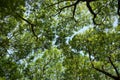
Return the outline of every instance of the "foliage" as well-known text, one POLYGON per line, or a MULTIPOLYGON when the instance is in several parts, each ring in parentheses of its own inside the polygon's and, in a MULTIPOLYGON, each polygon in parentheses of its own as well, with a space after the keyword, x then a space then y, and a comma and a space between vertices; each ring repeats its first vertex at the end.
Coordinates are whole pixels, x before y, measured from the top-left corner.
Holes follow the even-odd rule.
POLYGON ((102 0, 104 1, 98 0, 18 0, 0 0, 0 58, 0 80, 114 80, 120 80, 120 43, 119 38, 120 40, 120 0, 102 0))

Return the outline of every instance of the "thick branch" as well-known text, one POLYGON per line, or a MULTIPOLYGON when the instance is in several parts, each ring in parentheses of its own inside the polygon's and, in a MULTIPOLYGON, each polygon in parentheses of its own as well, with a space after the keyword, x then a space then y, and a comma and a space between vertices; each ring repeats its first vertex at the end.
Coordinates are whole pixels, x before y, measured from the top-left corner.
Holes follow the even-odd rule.
POLYGON ((74 4, 73 16, 74 17, 76 9, 77 4, 81 1, 79 0, 77 0, 74 4))
POLYGON ((116 67, 113 63, 110 57, 108 57, 109 60, 111 64, 116 72, 116 73, 119 78, 119 73, 116 67))
POLYGON ((73 12, 73 18, 75 16, 76 6, 75 4, 73 12))
MULTIPOLYGON (((91 60, 90 60, 91 62, 92 67, 96 70, 106 75, 107 76, 108 76, 116 80, 118 80, 119 77, 117 77, 105 71, 95 67, 91 60)), ((90 59, 90 57, 88 58, 90 59)))
POLYGON ((116 80, 119 78, 115 76, 114 76, 111 74, 103 70, 97 68, 93 66, 94 69, 110 77, 116 80))
POLYGON ((90 5, 90 2, 88 0, 86 3, 87 7, 92 15, 93 15, 93 22, 95 25, 99 25, 101 24, 97 24, 95 21, 95 17, 96 19, 97 15, 92 9, 90 5))
POLYGON ((118 80, 119 77, 117 77, 105 71, 95 67, 91 60, 90 59, 92 67, 96 70, 106 75, 107 76, 108 76, 116 80, 118 80))
POLYGON ((116 80, 120 79, 118 78, 120 77, 117 77, 105 71, 95 67, 93 63, 92 64, 91 54, 89 50, 88 49, 89 57, 90 61, 93 68, 98 71, 106 75, 107 76, 108 76, 116 80))
MULTIPOLYGON (((71 7, 74 7, 73 12, 73 18, 74 18, 77 4, 81 1, 84 2, 88 3, 86 4, 90 12, 93 16, 93 22, 95 25, 99 25, 101 24, 97 24, 95 21, 95 19, 97 15, 97 13, 95 13, 92 9, 90 5, 90 2, 97 1, 95 0, 77 0, 76 2, 70 5, 65 6, 59 9, 59 12, 56 14, 60 14, 61 13, 63 9, 71 7)), ((58 2, 57 2, 48 6, 48 7, 53 6, 58 4, 58 5, 63 2, 66 1, 76 1, 74 0, 63 0, 58 2)))

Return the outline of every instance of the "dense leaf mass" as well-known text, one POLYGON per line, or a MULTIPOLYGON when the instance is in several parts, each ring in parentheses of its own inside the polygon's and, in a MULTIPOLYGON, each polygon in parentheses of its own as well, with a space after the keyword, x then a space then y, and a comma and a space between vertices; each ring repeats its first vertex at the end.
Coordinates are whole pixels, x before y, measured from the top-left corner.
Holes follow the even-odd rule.
POLYGON ((0 0, 0 80, 120 80, 120 0, 0 0))

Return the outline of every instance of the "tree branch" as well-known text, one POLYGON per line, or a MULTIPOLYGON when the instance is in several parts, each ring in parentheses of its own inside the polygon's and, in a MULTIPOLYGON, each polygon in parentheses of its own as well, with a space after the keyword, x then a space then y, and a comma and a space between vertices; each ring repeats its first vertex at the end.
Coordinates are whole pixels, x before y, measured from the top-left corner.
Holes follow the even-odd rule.
POLYGON ((92 67, 96 70, 106 75, 107 76, 108 76, 116 80, 119 80, 119 77, 113 75, 105 71, 95 67, 93 63, 92 64, 91 53, 89 49, 88 51, 89 57, 92 67))
POLYGON ((118 0, 118 8, 117 12, 120 17, 120 0, 118 0))
POLYGON ((119 78, 119 73, 116 67, 113 63, 111 59, 111 57, 108 57, 109 60, 111 64, 116 72, 116 73, 119 78))
MULTIPOLYGON (((74 7, 73 12, 73 18, 74 18, 77 5, 81 0, 77 0, 76 2, 70 5, 65 6, 59 9, 59 12, 56 14, 60 14, 61 13, 63 9, 71 7, 74 7)), ((76 19, 75 22, 77 22, 76 19)), ((65 0, 68 1, 70 0, 65 0)))
POLYGON ((24 21, 28 23, 29 24, 30 24, 31 29, 34 36, 38 39, 38 37, 35 33, 34 28, 35 24, 32 23, 26 19, 22 17, 22 16, 17 13, 15 14, 24 21))
MULTIPOLYGON (((98 68, 96 68, 92 62, 91 59, 90 60, 92 66, 96 70, 104 74, 107 76, 111 77, 112 78, 116 80, 118 80, 119 79, 119 77, 117 77, 105 71, 98 68)), ((90 57, 89 57, 90 58, 90 57)))
POLYGON ((63 2, 68 1, 76 1, 74 0, 61 0, 63 1, 59 1, 50 5, 47 6, 47 8, 55 5, 58 5, 63 2))
MULTIPOLYGON (((74 20, 76 18, 74 18, 77 5, 80 1, 81 0, 77 0, 74 4, 73 15, 74 20)), ((76 19, 75 21, 77 22, 76 19)))
POLYGON ((96 24, 95 18, 97 17, 97 13, 95 13, 92 9, 90 5, 90 2, 88 0, 86 3, 87 7, 92 15, 93 15, 93 23, 96 25, 101 25, 97 23, 96 24))
POLYGON ((114 76, 111 74, 103 70, 97 68, 93 66, 94 69, 110 77, 116 80, 118 80, 118 77, 114 76))
MULTIPOLYGON (((76 2, 70 5, 65 6, 59 9, 59 11, 56 15, 61 13, 63 9, 67 8, 72 7, 74 6, 73 13, 73 18, 74 18, 77 4, 81 1, 84 2, 86 2, 86 4, 90 12, 93 16, 93 23, 96 25, 101 25, 97 23, 96 24, 95 18, 96 18, 98 13, 95 13, 92 9, 90 5, 90 2, 96 1, 98 0, 77 0, 76 2)), ((59 4, 65 1, 76 1, 74 0, 64 0, 57 2, 48 6, 49 7, 59 4)))
POLYGON ((63 9, 67 8, 77 5, 75 4, 77 3, 73 3, 73 4, 65 6, 61 8, 60 9, 60 13, 63 9))

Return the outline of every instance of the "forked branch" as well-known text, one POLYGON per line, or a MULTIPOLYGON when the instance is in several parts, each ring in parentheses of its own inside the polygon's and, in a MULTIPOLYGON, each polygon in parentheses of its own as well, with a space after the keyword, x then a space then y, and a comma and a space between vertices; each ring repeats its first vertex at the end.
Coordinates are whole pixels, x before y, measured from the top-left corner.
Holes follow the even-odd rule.
POLYGON ((119 76, 115 76, 111 74, 110 73, 105 71, 106 70, 100 69, 95 67, 92 59, 91 58, 91 54, 89 50, 88 49, 89 59, 90 61, 93 69, 95 69, 95 70, 100 72, 106 75, 107 76, 108 76, 115 80, 119 80, 119 76))

